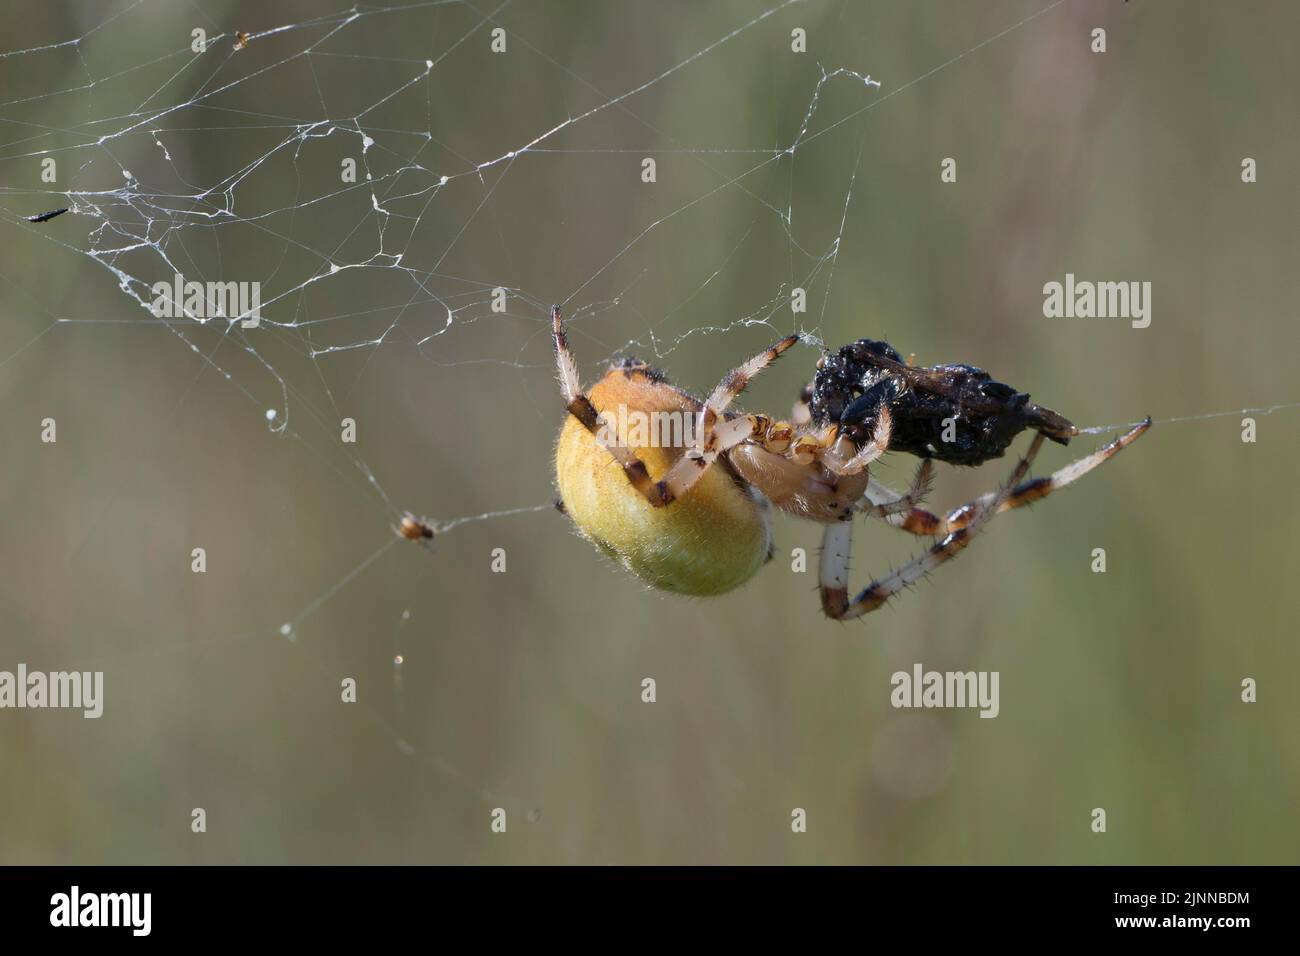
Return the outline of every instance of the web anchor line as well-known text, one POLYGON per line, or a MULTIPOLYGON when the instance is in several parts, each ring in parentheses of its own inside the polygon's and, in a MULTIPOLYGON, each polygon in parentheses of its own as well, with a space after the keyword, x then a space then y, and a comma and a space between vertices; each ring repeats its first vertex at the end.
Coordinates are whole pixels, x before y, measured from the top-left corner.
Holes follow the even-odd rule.
MULTIPOLYGON (((1259 407, 1236 409, 1160 419, 1154 419, 1152 423, 1157 425, 1206 420, 1245 414, 1268 415, 1278 411, 1300 408, 1300 402, 1292 402, 1259 407)), ((1140 424, 1140 420, 1135 422, 1101 425, 1078 429, 1081 434, 1099 434, 1128 429, 1140 424)))

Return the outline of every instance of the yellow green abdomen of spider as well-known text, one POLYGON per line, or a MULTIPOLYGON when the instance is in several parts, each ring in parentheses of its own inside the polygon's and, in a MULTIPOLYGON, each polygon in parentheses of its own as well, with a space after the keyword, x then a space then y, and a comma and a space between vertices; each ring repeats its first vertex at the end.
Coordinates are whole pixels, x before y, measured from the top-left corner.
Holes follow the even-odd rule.
MULTIPOLYGON (((754 498, 726 467, 708 467, 685 495, 668 507, 655 507, 629 480, 627 474, 605 445, 573 415, 567 415, 556 450, 556 476, 562 504, 582 535, 627 569, 656 588, 689 595, 716 595, 732 590, 750 579, 770 556, 771 536, 768 506, 754 498)), ((637 455, 653 481, 660 482, 684 452, 682 448, 645 443, 628 425, 636 416, 617 412, 674 413, 678 420, 689 419, 699 408, 687 396, 643 367, 613 368, 587 394, 596 411, 603 413, 611 435, 637 455)))

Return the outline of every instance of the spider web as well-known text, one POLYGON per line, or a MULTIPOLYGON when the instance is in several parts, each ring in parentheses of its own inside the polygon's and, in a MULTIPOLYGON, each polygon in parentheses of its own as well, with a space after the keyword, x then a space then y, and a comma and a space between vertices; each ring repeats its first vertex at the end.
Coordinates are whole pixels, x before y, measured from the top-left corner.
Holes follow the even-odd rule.
MULTIPOLYGON (((843 6, 788 2, 731 5, 702 16, 673 7, 673 42, 633 42, 656 18, 646 6, 624 5, 631 22, 600 57, 542 8, 457 1, 345 6, 304 16, 304 6, 248 6, 235 18, 195 6, 140 0, 109 9, 86 5, 75 36, 48 36, 1 55, 0 214, 11 235, 68 269, 79 295, 65 298, 4 269, 3 280, 28 309, 0 343, 0 371, 48 360, 49 339, 101 337, 125 326, 187 382, 168 389, 162 416, 169 427, 217 428, 194 399, 216 381, 245 414, 223 405, 221 433, 257 428, 304 451, 351 506, 345 522, 332 502, 308 505, 310 522, 341 526, 332 574, 315 565, 302 598, 270 598, 287 612, 235 633, 152 634, 108 657, 211 654, 257 641, 281 640, 326 681, 349 672, 346 653, 313 646, 313 633, 367 575, 389 574, 408 597, 367 609, 373 630, 366 656, 392 662, 392 694, 363 694, 358 706, 396 750, 485 803, 536 819, 534 796, 482 785, 486 772, 443 757, 404 716, 403 674, 425 638, 411 635, 455 595, 422 601, 472 525, 537 521, 553 508, 546 457, 558 417, 548 330, 550 303, 563 305, 586 380, 602 364, 629 354, 710 374, 793 329, 804 339, 800 361, 810 367, 835 301, 835 271, 863 217, 854 199, 871 185, 871 111, 894 97, 917 93, 936 75, 1059 14, 1065 0, 1020 8, 965 44, 899 76, 877 71, 874 43, 827 43, 806 56, 791 53, 791 29, 842 23, 843 6), (518 491, 487 510, 422 491, 419 448, 432 444, 476 469, 519 468, 518 491), (154 315, 152 287, 179 274, 190 280, 259 282, 261 321, 247 329, 247 316, 154 315), (729 140, 728 114, 764 96, 770 141, 729 140), (406 509, 427 516, 438 536, 428 557, 389 531, 406 509), (444 383, 433 406, 416 406, 399 383, 416 375, 444 383), (492 413, 515 406, 518 416, 489 432, 474 389, 493 390, 492 413), (756 262, 769 264, 770 281, 737 291, 730 279, 756 262), (526 432, 527 464, 494 447, 526 432), (719 237, 707 229, 722 214, 748 225, 719 237), (771 61, 772 84, 755 93, 755 60, 771 61), (695 115, 666 124, 675 107, 698 100, 695 115), (341 442, 340 423, 353 418, 363 438, 341 442), (809 311, 791 312, 793 290, 806 290, 809 311), (38 179, 45 159, 58 164, 55 184, 38 179), (504 29, 505 52, 492 52, 493 29, 504 29), (644 159, 656 161, 656 182, 643 182, 644 159), (66 206, 67 213, 38 224, 30 218, 66 206), (364 436, 382 422, 383 448, 364 436)), ((101 499, 105 511, 133 496, 130 472, 101 499)), ((94 540, 102 515, 89 516, 75 538, 74 555, 94 540)), ((1170 422, 1240 414, 1184 408, 1170 422)), ((1297 408, 1293 402, 1246 409, 1260 414, 1297 408)))
MULTIPOLYGON (((237 393, 272 434, 308 446, 323 464, 348 479, 357 500, 371 509, 379 545, 283 620, 247 633, 181 637, 140 653, 185 653, 276 636, 298 645, 316 615, 393 549, 409 547, 387 529, 412 502, 396 501, 358 448, 339 441, 336 428, 348 396, 363 385, 371 357, 385 349, 407 349, 432 374, 462 366, 503 366, 548 382, 552 366, 545 322, 550 302, 560 301, 578 329, 621 305, 634 307, 645 269, 627 265, 642 247, 721 196, 738 196, 756 209, 751 229, 698 272, 686 295, 635 339, 582 358, 604 362, 634 349, 662 360, 689 339, 760 327, 771 333, 788 325, 791 287, 830 283, 842 232, 797 240, 790 194, 769 199, 758 174, 791 164, 797 151, 851 117, 815 128, 824 89, 835 84, 857 90, 849 104, 870 102, 879 81, 848 67, 803 69, 805 103, 792 136, 766 145, 687 146, 634 112, 638 99, 689 74, 697 64, 757 37, 770 44, 793 0, 760 9, 629 87, 613 92, 596 87, 511 23, 501 64, 513 57, 564 82, 573 100, 504 123, 467 147, 444 141, 437 100, 441 81, 495 67, 487 46, 512 4, 481 6, 456 0, 377 7, 347 7, 294 22, 276 22, 271 8, 238 23, 135 0, 73 37, 0 53, 0 66, 12 70, 1 109, 9 131, 0 151, 8 182, 22 182, 42 159, 56 161, 58 187, 5 185, 1 194, 8 226, 33 230, 59 254, 81 257, 76 281, 94 285, 103 305, 91 315, 63 315, 35 300, 31 308, 49 323, 1 360, 10 369, 51 333, 108 325, 152 326, 198 360, 195 383, 215 376, 237 393), (506 266, 498 209, 521 164, 616 162, 636 177, 641 155, 687 158, 708 174, 709 187, 674 199, 616 248, 585 251, 588 272, 547 288, 521 287, 506 266), (758 229, 760 222, 787 242, 792 279, 775 282, 723 323, 672 329, 758 229), (200 282, 237 276, 261 282, 261 323, 247 329, 248 314, 156 316, 154 285, 178 274, 200 282), (488 355, 446 359, 442 341, 490 322, 488 355), (650 136, 647 149, 602 145, 611 137, 650 136), (27 224, 47 207, 67 208, 67 219, 27 224), (461 251, 478 241, 477 231, 493 246, 487 260, 461 251), (68 127, 47 122, 50 112, 87 117, 68 127), (355 161, 355 181, 340 180, 340 162, 355 161), (400 42, 411 27, 428 33, 418 44, 400 42), (330 309, 330 302, 359 299, 361 308, 330 309), (392 49, 407 46, 429 51, 423 59, 392 49), (207 34, 192 47, 189 20, 207 34), (221 151, 220 165, 203 162, 209 148, 221 151), (502 289, 510 311, 491 309, 502 289), (78 82, 40 79, 73 73, 78 82)), ((362 701, 360 706, 405 756, 425 762, 481 799, 523 811, 530 802, 483 788, 453 764, 414 745, 381 709, 362 701)), ((523 505, 458 516, 430 516, 440 551, 454 547, 453 532, 465 525, 553 510, 552 498, 540 483, 523 505)), ((394 688, 400 694, 409 608, 392 608, 394 688)), ((838 188, 846 216, 862 152, 860 139, 851 172, 838 188)), ((171 411, 174 420, 188 416, 183 394, 171 411)))

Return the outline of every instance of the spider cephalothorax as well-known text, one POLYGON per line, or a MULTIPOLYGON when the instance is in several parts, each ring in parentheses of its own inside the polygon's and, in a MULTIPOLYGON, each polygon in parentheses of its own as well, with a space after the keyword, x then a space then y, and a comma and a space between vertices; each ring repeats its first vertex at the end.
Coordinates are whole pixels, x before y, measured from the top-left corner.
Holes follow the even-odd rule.
POLYGON ((1149 419, 1102 448, 1045 478, 1023 481, 1045 437, 1064 443, 1078 431, 1067 421, 969 365, 912 368, 887 344, 864 339, 822 359, 814 383, 804 388, 788 421, 727 411, 749 381, 800 340, 790 335, 731 371, 704 401, 670 384, 662 373, 634 359, 615 364, 589 392, 582 389, 557 306, 552 312, 553 335, 562 392, 568 414, 555 451, 560 506, 584 536, 633 573, 657 588, 695 595, 723 594, 745 582, 772 556, 771 508, 824 524, 819 578, 824 612, 837 620, 866 614, 961 551, 995 514, 1031 503, 1076 480, 1122 450, 1150 426, 1149 419), (1001 455, 1014 436, 1027 427, 1038 432, 1005 485, 940 517, 917 506, 927 492, 935 459, 970 465, 1001 455), (916 558, 848 598, 848 564, 853 518, 860 514, 936 540, 916 558), (869 465, 889 450, 907 451, 924 458, 907 492, 899 494, 870 477, 869 465), (943 418, 956 420, 956 441, 944 441, 943 418))
POLYGON ((889 451, 901 451, 958 465, 977 465, 1002 456, 1016 435, 1030 427, 1063 445, 1078 432, 1074 425, 1054 412, 1029 402, 1029 395, 994 380, 986 371, 966 364, 952 364, 921 368, 906 365, 899 353, 887 343, 863 338, 821 358, 814 380, 810 406, 812 421, 869 434, 879 407, 887 406, 894 417, 889 451))

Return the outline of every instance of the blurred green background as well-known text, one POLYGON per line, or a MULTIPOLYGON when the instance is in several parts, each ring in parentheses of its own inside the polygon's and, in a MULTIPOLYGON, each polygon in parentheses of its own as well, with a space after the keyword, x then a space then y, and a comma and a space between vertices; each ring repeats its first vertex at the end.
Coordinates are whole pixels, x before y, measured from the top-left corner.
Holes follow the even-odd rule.
MULTIPOLYGON (((882 611, 843 626, 822 618, 814 583, 818 526, 777 518, 778 558, 742 591, 701 601, 653 592, 613 567, 550 509, 456 526, 427 554, 389 531, 404 508, 444 521, 552 500, 552 446, 562 420, 544 307, 565 301, 585 380, 625 353, 646 357, 697 392, 778 335, 801 328, 830 344, 881 336, 922 363, 972 362, 1085 426, 1297 401, 1297 7, 1281 2, 813 2, 773 10, 776 2, 420 4, 348 20, 343 3, 146 3, 5 5, 5 48, 80 43, 0 58, 0 445, 0 668, 105 670, 105 714, 0 711, 0 863, 1209 863, 1298 862, 1300 790, 1296 559, 1300 411, 1258 417, 1258 442, 1242 443, 1240 415, 1165 425, 1066 493, 997 521, 967 554, 882 611), (263 329, 150 322, 105 263, 146 284, 173 274, 160 249, 188 276, 262 282, 263 329), (1001 712, 892 710, 889 675, 913 666, 1000 671, 1001 712), (1041 288, 1065 276, 1153 283, 1153 324, 1043 318, 1041 288), (870 73, 879 91, 843 75, 826 83, 794 155, 821 67, 870 73), (475 169, 600 106, 526 153, 475 169), (287 26, 237 52, 228 34, 287 26), (795 317, 784 302, 794 285, 808 288, 808 312, 795 317), (219 38, 197 59, 187 49, 195 26, 219 38), (21 219, 66 204, 76 213, 33 226, 21 219), (489 309, 494 286, 515 290, 505 315, 489 309), (362 185, 339 182, 345 157, 359 160, 362 185), (44 150, 59 163, 56 185, 38 179, 44 150), (1239 702, 1242 678, 1259 681, 1259 702, 1239 702), (1258 183, 1240 182, 1242 157, 1258 160, 1258 183), (1107 809, 1108 833, 1090 832, 1091 808, 1107 809), (508 811, 507 834, 489 832, 493 807, 508 811), (812 571, 790 571, 795 547, 808 549, 812 571), (341 418, 357 420, 357 444, 339 441, 341 418), (207 810, 207 834, 190 832, 191 808, 207 810), (358 704, 339 701, 344 677, 358 681, 358 704), (44 417, 57 419, 58 443, 39 442, 44 417), (507 52, 489 51, 491 27, 507 30, 507 52), (1089 51, 1092 28, 1107 29, 1107 53, 1089 51), (957 159, 958 182, 939 182, 944 157, 957 159), (808 833, 791 833, 793 807, 808 811, 808 833), (206 548, 208 572, 190 572, 192 548, 206 548), (641 703, 642 678, 657 680, 658 702, 641 703), (656 158, 657 183, 641 182, 642 158, 656 158), (808 53, 790 52, 795 27, 807 30, 808 53), (1096 547, 1107 549, 1107 574, 1089 571, 1096 547)), ((742 405, 784 415, 819 353, 805 345, 755 383, 742 405)), ((857 528, 853 585, 895 566, 920 545, 878 523, 857 528)), ((940 474, 932 505, 947 508, 1000 482, 1011 462, 940 474)), ((1088 437, 1039 457, 1040 475, 1104 440, 1088 437)), ((878 472, 901 485, 915 462, 898 458, 878 472)))

